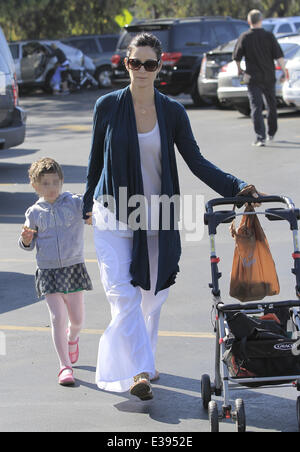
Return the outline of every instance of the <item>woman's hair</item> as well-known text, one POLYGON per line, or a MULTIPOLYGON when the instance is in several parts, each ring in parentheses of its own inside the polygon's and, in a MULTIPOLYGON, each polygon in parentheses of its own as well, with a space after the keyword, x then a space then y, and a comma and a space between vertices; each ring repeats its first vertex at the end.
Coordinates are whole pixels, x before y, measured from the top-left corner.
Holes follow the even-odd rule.
POLYGON ((43 158, 35 162, 33 162, 28 172, 30 181, 32 183, 36 183, 40 182, 41 178, 42 175, 47 174, 56 174, 58 175, 60 180, 63 181, 64 178, 62 170, 59 164, 54 160, 50 158, 43 158))
POLYGON ((156 54, 157 55, 157 59, 160 60, 161 59, 162 51, 162 45, 158 38, 152 34, 144 32, 142 32, 134 37, 127 48, 127 57, 130 57, 130 55, 133 49, 137 47, 144 47, 148 46, 152 48, 156 54))

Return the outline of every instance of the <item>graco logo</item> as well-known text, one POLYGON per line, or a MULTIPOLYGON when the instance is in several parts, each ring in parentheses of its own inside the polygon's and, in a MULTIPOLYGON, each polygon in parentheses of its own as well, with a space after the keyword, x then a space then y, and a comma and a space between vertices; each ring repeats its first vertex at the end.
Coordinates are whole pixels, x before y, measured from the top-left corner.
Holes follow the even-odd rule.
POLYGON ((284 351, 288 351, 292 350, 293 344, 291 343, 282 343, 280 344, 276 344, 274 347, 274 349, 284 351))

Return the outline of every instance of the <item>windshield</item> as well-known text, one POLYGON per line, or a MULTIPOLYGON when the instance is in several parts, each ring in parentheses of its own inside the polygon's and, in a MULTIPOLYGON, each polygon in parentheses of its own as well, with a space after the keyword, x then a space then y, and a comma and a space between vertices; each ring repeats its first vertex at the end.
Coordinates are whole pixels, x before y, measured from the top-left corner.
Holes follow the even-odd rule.
POLYGON ((280 44, 284 54, 284 57, 287 59, 291 59, 296 55, 300 48, 300 47, 298 44, 294 43, 282 43, 284 44, 280 44))
POLYGON ((264 24, 263 22, 263 28, 268 31, 270 32, 274 32, 273 31, 275 27, 275 25, 271 24, 264 24))
POLYGON ((148 31, 154 35, 159 39, 162 44, 163 51, 167 51, 169 47, 169 29, 154 29, 154 27, 150 30, 145 30, 142 28, 137 28, 136 26, 136 30, 129 31, 125 31, 121 37, 119 42, 118 47, 121 50, 126 50, 127 48, 134 36, 143 31, 148 31))

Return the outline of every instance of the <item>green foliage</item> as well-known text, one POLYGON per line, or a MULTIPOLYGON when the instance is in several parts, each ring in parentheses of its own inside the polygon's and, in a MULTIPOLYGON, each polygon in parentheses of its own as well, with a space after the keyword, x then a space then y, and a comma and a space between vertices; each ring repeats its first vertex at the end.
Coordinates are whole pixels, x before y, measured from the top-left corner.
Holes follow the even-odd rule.
POLYGON ((44 0, 0 0, 0 24, 9 40, 21 39, 59 38, 73 34, 104 33, 120 32, 120 28, 115 20, 116 15, 122 14, 124 7, 136 18, 183 17, 201 15, 214 15, 229 16, 242 19, 246 19, 248 11, 254 8, 260 9, 266 17, 279 16, 300 15, 300 0, 294 0, 171 0, 44 0))

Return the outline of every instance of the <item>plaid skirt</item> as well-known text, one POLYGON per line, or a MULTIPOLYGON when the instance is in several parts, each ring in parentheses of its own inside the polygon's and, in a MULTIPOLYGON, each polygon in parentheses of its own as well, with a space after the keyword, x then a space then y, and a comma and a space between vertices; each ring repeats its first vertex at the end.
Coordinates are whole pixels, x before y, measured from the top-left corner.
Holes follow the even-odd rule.
POLYGON ((85 290, 91 290, 93 289, 91 281, 84 263, 80 263, 67 267, 55 269, 37 269, 35 280, 37 295, 40 298, 48 294, 58 293, 57 292, 65 294, 85 290))

